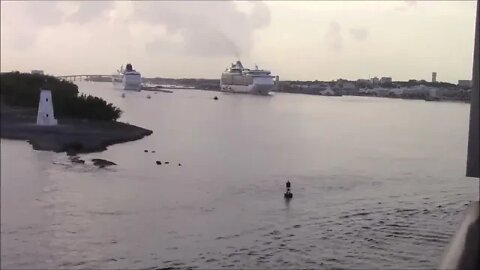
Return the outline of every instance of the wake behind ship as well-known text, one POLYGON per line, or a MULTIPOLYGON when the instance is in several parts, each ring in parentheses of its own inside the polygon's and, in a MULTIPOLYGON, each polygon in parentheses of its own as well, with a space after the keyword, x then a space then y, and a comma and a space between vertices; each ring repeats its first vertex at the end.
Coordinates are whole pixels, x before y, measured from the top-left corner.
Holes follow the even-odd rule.
POLYGON ((220 87, 221 91, 236 93, 246 93, 267 95, 271 91, 273 90, 275 85, 273 80, 274 76, 272 76, 270 71, 256 68, 252 70, 244 68, 241 62, 237 61, 236 63, 231 65, 231 67, 226 69, 222 74, 220 82, 220 87))
POLYGON ((117 72, 116 74, 112 75, 112 82, 115 88, 121 89, 124 90, 131 90, 140 91, 141 89, 141 74, 133 69, 131 64, 127 64, 125 69, 123 69, 123 64, 122 67, 117 72))

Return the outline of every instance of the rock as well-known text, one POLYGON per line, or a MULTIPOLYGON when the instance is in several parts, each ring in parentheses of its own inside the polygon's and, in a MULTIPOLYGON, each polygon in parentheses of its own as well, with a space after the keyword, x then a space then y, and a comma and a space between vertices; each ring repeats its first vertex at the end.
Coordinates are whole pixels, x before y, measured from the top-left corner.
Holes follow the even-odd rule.
POLYGON ((118 165, 115 163, 107 160, 101 159, 91 159, 91 160, 95 166, 97 166, 101 168, 113 165, 118 165))
POLYGON ((83 164, 85 163, 85 161, 81 159, 77 156, 71 156, 70 159, 72 163, 76 163, 83 164))
POLYGON ((162 164, 161 161, 156 161, 157 166, 158 165, 161 165, 162 164))

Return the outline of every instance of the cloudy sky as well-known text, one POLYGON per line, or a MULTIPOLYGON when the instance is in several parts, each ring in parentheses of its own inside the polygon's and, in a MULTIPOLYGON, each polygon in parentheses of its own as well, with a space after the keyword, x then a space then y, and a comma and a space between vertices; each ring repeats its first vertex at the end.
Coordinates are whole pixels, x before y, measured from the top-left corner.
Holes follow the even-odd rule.
POLYGON ((1 71, 43 69, 46 73, 58 75, 81 74, 110 74, 121 65, 129 62, 146 77, 198 78, 217 78, 227 65, 239 58, 247 66, 251 67, 255 64, 271 70, 283 79, 313 80, 354 79, 378 76, 391 76, 395 80, 430 79, 432 71, 437 71, 439 80, 453 82, 471 77, 476 2, 472 1, 339 1, 205 2, 164 1, 146 2, 108 1, 50 2, 42 1, 10 2, 1 0, 1 71))

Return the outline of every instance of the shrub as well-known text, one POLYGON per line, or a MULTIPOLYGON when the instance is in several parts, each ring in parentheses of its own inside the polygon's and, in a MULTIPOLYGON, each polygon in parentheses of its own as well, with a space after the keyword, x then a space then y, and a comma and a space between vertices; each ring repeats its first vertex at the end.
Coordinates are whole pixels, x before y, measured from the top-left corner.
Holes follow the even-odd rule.
POLYGON ((119 118, 121 114, 121 110, 113 105, 100 98, 89 95, 79 95, 78 86, 71 82, 65 80, 61 80, 55 77, 46 75, 13 72, 2 73, 0 79, 0 95, 3 103, 10 105, 28 107, 37 107, 39 101, 40 89, 48 89, 52 91, 52 96, 55 115, 60 118, 65 117, 113 121, 119 118))

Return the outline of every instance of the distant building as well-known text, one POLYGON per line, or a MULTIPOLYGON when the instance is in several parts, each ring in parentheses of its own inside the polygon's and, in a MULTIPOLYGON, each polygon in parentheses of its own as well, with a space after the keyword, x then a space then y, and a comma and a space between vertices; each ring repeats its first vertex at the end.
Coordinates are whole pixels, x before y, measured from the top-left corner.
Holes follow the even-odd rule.
POLYGON ((328 87, 324 90, 319 91, 320 96, 321 95, 328 96, 333 96, 337 95, 335 91, 334 91, 329 87, 328 87))
POLYGON ((350 91, 355 90, 357 89, 355 84, 352 82, 344 82, 343 84, 343 88, 344 90, 348 90, 350 91))
POLYGON ((316 83, 308 85, 308 88, 314 90, 318 90, 318 91, 326 89, 328 85, 321 83, 316 83))
POLYGON ((372 81, 371 80, 365 79, 359 79, 358 78, 357 83, 364 84, 368 84, 372 81))
POLYGON ((334 91, 343 94, 353 94, 358 92, 358 90, 356 84, 353 82, 341 79, 339 79, 334 83, 333 88, 334 91))
POLYGON ((432 72, 432 83, 436 83, 437 81, 437 72, 432 72))
POLYGON ((458 86, 463 87, 472 87, 472 80, 458 80, 458 86))
POLYGON ((371 83, 375 85, 376 84, 377 84, 381 81, 376 77, 372 78, 371 79, 371 83))
POLYGON ((383 84, 388 83, 392 83, 392 78, 390 77, 383 77, 380 79, 380 83, 383 84))
POLYGON ((44 75, 44 71, 42 70, 33 70, 32 69, 31 74, 37 74, 44 75))

